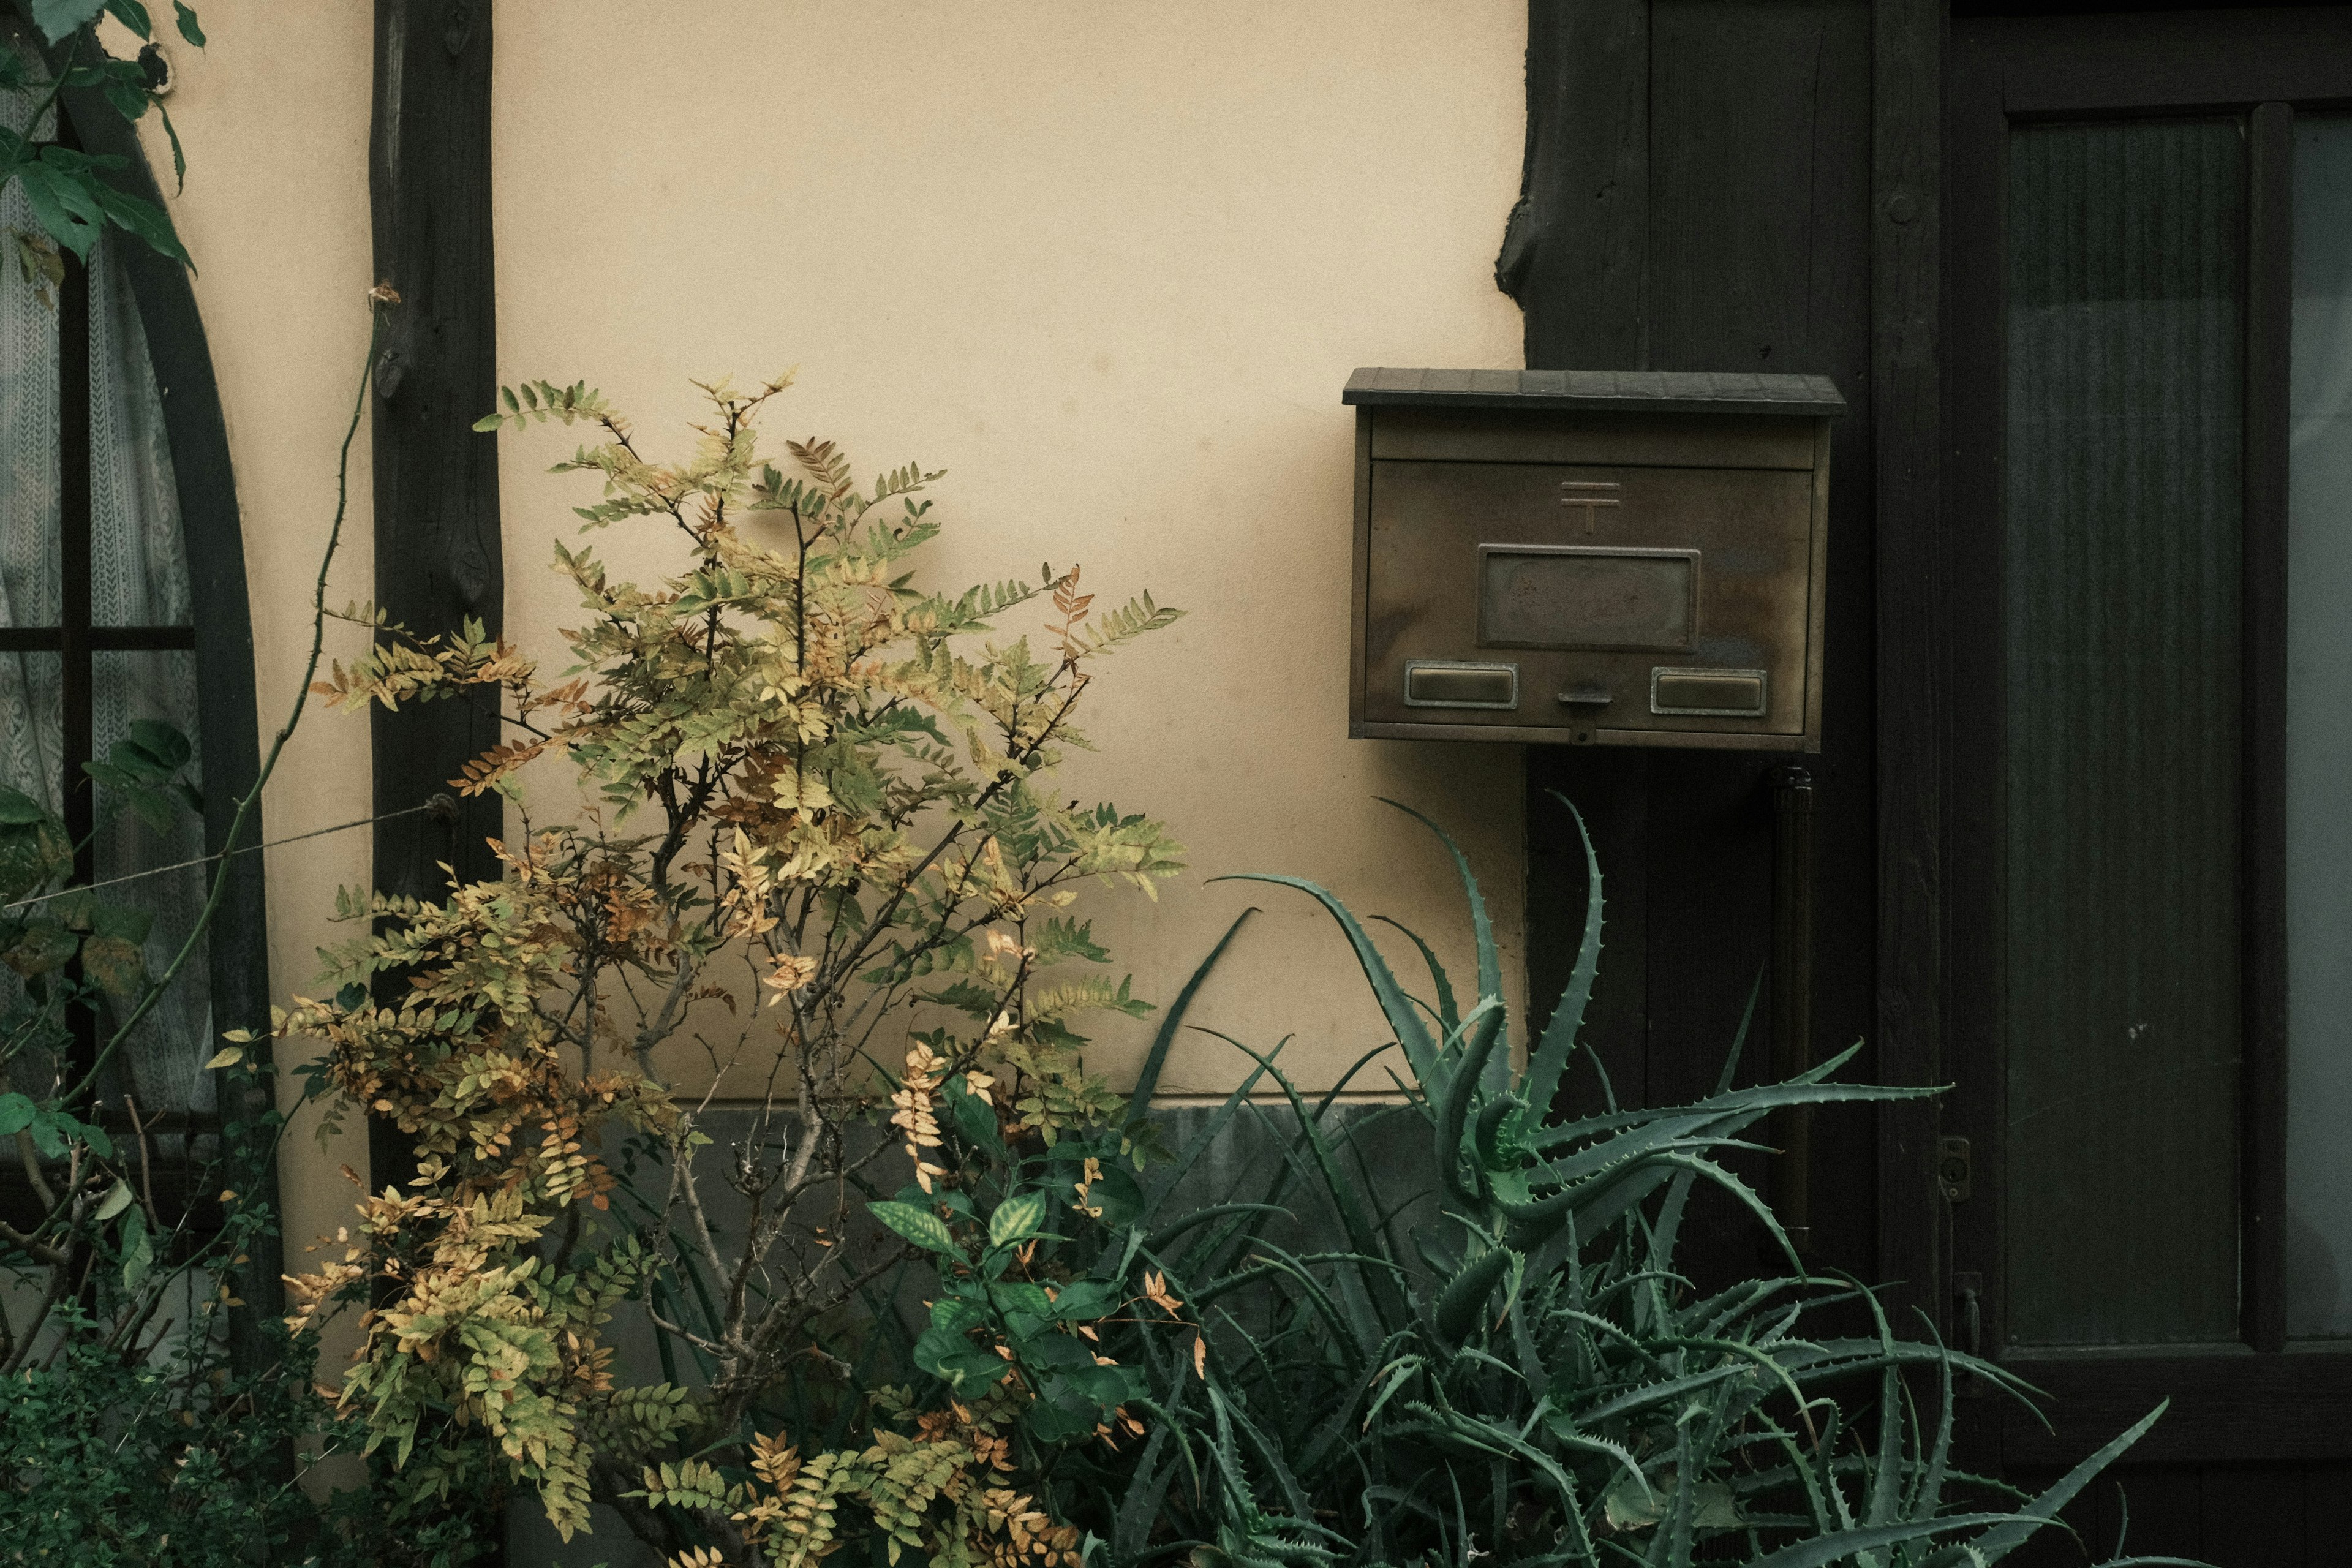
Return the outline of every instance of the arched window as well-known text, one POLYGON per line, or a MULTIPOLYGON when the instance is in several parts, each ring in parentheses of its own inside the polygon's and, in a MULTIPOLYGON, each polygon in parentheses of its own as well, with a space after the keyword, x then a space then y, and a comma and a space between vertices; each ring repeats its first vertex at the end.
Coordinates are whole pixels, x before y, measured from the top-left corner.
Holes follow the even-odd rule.
MULTIPOLYGON (((179 267, 110 230, 84 262, 46 250, 21 188, 0 192, 0 781, 58 812, 77 846, 76 881, 110 884, 104 897, 147 924, 128 933, 159 972, 186 939, 209 889, 213 855, 257 765, 251 644, 237 515, 216 391, 189 281, 179 267), (203 810, 150 821, 86 767, 166 725, 194 744, 203 810)), ((192 964, 109 1066, 97 1091, 101 1122, 163 1120, 158 1155, 184 1154, 218 1126, 221 1109, 206 1062, 224 1029, 266 1023, 268 988, 259 855, 233 859, 230 894, 210 931, 204 963, 192 964)), ((131 128, 101 103, 66 97, 62 113, 33 132, 126 158, 125 188, 159 199, 131 128)), ((78 1015, 72 1056, 87 1059, 111 1027, 105 1013, 78 1015)), ((54 1077, 71 1062, 18 1060, 14 1075, 54 1077)), ((0 97, 0 111, 22 127, 36 100, 0 97)), ((259 842, 258 821, 249 818, 242 842, 259 842)), ((21 1080, 16 1087, 38 1096, 52 1085, 21 1080)))

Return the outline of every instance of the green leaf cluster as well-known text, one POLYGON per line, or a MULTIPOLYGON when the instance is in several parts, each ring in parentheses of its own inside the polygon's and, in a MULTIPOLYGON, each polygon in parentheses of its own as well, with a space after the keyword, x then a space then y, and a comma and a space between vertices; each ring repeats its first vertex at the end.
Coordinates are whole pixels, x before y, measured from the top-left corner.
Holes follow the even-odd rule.
POLYGON ((352 1434, 313 1388, 316 1342, 272 1326, 268 1331, 271 1355, 259 1369, 240 1372, 215 1333, 176 1336, 155 1355, 133 1360, 109 1350, 98 1320, 79 1309, 56 1357, 0 1376, 0 1562, 96 1568, 236 1568, 256 1562, 305 1559, 328 1568, 405 1560, 384 1552, 363 1489, 313 1501, 290 1459, 298 1443, 312 1453, 348 1451, 352 1434))
MULTIPOLYGON (((19 182, 43 236, 18 236, 19 259, 29 281, 45 290, 58 282, 57 247, 86 260, 101 233, 110 227, 194 269, 167 215, 153 204, 120 187, 129 160, 33 140, 36 129, 62 89, 93 92, 126 121, 136 121, 151 110, 158 114, 173 147, 175 179, 185 181, 185 157, 163 100, 140 61, 110 58, 98 45, 91 28, 102 16, 113 18, 143 41, 154 39, 153 17, 142 0, 31 0, 32 18, 49 44, 58 47, 44 75, 12 50, 0 49, 0 90, 43 95, 29 123, 22 129, 0 127, 0 185, 19 182)), ((195 12, 182 0, 173 0, 174 21, 181 39, 200 49, 206 41, 195 12)))

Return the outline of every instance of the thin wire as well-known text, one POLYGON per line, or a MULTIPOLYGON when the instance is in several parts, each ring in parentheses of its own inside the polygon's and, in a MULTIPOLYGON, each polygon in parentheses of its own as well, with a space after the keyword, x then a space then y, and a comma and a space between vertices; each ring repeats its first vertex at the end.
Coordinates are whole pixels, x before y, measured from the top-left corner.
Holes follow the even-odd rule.
MULTIPOLYGON (((52 900, 127 883, 179 870, 210 864, 227 857, 218 853, 83 885, 69 887, 0 907, 0 914, 26 908, 52 900)), ((232 851, 228 855, 243 855, 421 813, 446 809, 444 796, 423 805, 268 841, 232 851)))

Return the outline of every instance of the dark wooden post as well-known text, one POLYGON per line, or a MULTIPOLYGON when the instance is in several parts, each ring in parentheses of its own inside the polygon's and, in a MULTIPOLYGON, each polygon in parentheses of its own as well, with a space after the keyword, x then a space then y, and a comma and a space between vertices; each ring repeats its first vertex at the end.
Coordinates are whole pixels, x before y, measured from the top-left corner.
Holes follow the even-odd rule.
MULTIPOLYGON (((454 633, 471 618, 495 636, 502 623, 503 574, 494 437, 470 429, 496 399, 489 123, 491 8, 480 0, 378 0, 371 184, 375 271, 400 294, 376 367, 373 414, 375 601, 392 618, 420 634, 454 633)), ((495 795, 457 800, 447 781, 499 737, 495 714, 457 700, 373 713, 374 812, 411 814, 376 826, 373 871, 379 890, 436 899, 446 889, 445 862, 467 881, 498 875, 485 840, 501 832, 502 814, 495 795), (437 796, 450 796, 450 808, 426 816, 413 811, 437 796)))
MULTIPOLYGON (((457 633, 470 618, 494 636, 502 626, 503 574, 494 437, 470 428, 495 403, 495 331, 489 157, 491 11, 485 0, 377 0, 370 178, 375 274, 399 293, 374 372, 373 423, 375 603, 393 619, 420 635, 457 633)), ((445 700, 372 712, 373 810, 381 819, 374 829, 373 874, 378 890, 427 899, 444 896, 450 868, 464 881, 494 878, 498 868, 484 841, 501 833, 502 811, 495 795, 458 799, 447 782, 499 738, 496 713, 463 701, 445 700), (415 813, 440 796, 445 809, 415 813)), ((371 1186, 404 1183, 414 1169, 412 1150, 385 1122, 371 1121, 371 1186)))
MULTIPOLYGON (((1791 1080, 1812 1067, 1811 1007, 1814 942, 1814 788, 1811 771, 1801 764, 1777 768, 1771 777, 1774 806, 1771 956, 1769 973, 1774 1080, 1791 1080)), ((1774 1117, 1769 1141, 1778 1151, 1771 1163, 1770 1202, 1800 1256, 1813 1253, 1811 1214, 1812 1107, 1783 1107, 1774 1117)))
MULTIPOLYGON (((1872 380, 1868 403, 1876 440, 1877 752, 1877 1058, 1880 1081, 1908 1086, 1937 1083, 1942 1073, 1943 884, 1943 786, 1948 740, 1941 696, 1948 634, 1943 549, 1938 324, 1941 242, 1941 79, 1946 15, 1942 0, 1874 0, 1872 15, 1873 61, 1871 216, 1872 380)), ((1891 1312, 1914 1307, 1949 1321, 1939 1278, 1942 1212, 1933 1163, 1938 1115, 1932 1101, 1882 1106, 1876 1250, 1891 1312)))

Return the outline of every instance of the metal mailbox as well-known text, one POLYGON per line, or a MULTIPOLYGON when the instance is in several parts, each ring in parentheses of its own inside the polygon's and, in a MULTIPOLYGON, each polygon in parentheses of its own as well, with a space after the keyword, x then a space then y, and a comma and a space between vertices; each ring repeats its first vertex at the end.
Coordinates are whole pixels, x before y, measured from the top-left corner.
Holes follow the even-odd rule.
POLYGON ((1350 733, 1354 736, 1819 751, 1830 422, 1845 405, 1827 377, 1791 374, 1367 369, 1355 372, 1342 395, 1358 416, 1350 733))

